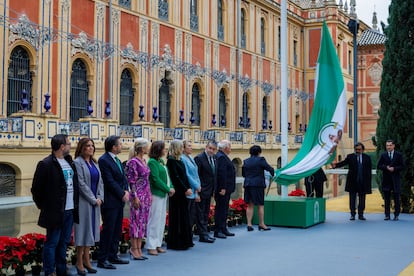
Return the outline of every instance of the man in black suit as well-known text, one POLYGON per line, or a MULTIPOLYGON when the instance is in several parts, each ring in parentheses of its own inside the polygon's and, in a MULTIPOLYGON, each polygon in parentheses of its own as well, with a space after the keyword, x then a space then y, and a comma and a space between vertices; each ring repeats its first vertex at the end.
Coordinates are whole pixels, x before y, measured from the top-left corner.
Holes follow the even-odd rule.
POLYGON ((358 195, 359 200, 358 205, 358 218, 361 220, 366 220, 363 214, 364 213, 365 205, 366 194, 371 194, 372 192, 371 184, 372 166, 371 160, 370 156, 364 153, 364 145, 359 142, 354 145, 355 153, 347 155, 347 157, 342 161, 332 165, 334 169, 335 168, 344 167, 342 166, 348 165, 348 173, 346 182, 345 191, 349 192, 349 204, 350 208, 351 216, 350 220, 355 220, 356 210, 356 196, 358 195))
POLYGON ((231 151, 231 143, 227 140, 223 140, 218 143, 218 147, 219 151, 216 155, 217 183, 214 191, 216 204, 215 209, 215 229, 214 236, 218 238, 225 238, 228 236, 234 236, 235 234, 228 231, 226 222, 227 220, 230 196, 235 190, 235 183, 236 173, 235 168, 232 162, 228 156, 231 151))
POLYGON ((316 172, 309 176, 305 178, 305 185, 307 197, 312 197, 316 196, 316 198, 322 198, 323 196, 323 185, 326 180, 327 182, 327 178, 322 168, 319 168, 316 172))
POLYGON ((120 237, 122 229, 123 211, 125 203, 129 199, 128 184, 121 162, 117 156, 120 152, 121 154, 122 146, 119 136, 108 136, 105 141, 105 153, 100 157, 98 161, 104 184, 104 202, 101 210, 103 225, 99 248, 98 263, 97 267, 108 269, 113 269, 117 268, 112 264, 126 264, 130 261, 121 259, 118 256, 118 250, 120 237))
POLYGON ((400 203, 401 181, 400 171, 404 169, 404 162, 402 154, 399 152, 395 151, 395 145, 393 140, 386 140, 386 152, 382 153, 378 162, 377 168, 382 171, 382 189, 384 194, 385 216, 385 220, 390 220, 390 214, 391 192, 393 192, 394 200, 394 220, 398 220, 400 212, 400 203))
POLYGON ((215 154, 217 150, 217 143, 213 140, 209 140, 204 151, 195 157, 195 161, 198 167, 198 172, 201 183, 200 201, 196 203, 197 220, 196 223, 200 242, 213 243, 215 239, 209 235, 208 226, 208 218, 210 210, 211 200, 215 186, 217 181, 216 174, 216 167, 215 154))

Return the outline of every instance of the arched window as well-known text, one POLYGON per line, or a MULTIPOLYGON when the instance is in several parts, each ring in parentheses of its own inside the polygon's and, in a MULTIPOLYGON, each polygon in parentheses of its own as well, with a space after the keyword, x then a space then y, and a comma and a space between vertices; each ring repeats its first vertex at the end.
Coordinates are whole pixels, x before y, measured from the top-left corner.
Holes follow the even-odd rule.
POLYGON ((223 5, 222 0, 218 0, 218 8, 217 15, 218 23, 217 21, 218 29, 218 39, 220 40, 224 40, 224 32, 223 15, 223 5))
POLYGON ((246 31, 245 27, 246 23, 246 13, 244 9, 241 9, 241 18, 240 22, 241 26, 241 46, 242 48, 246 48, 246 31))
POLYGON ((266 50, 265 41, 265 21, 263 17, 262 17, 260 21, 260 30, 261 34, 260 32, 261 38, 261 54, 264 55, 265 55, 266 51, 264 50, 266 50))
POLYGON ((159 0, 158 3, 158 15, 160 19, 168 21, 169 15, 169 5, 167 0, 159 0))
POLYGON ((200 125, 200 89, 198 84, 193 84, 192 91, 192 100, 191 104, 194 118, 195 119, 194 124, 195 125, 200 125))
POLYGON ((17 46, 12 52, 10 58, 10 62, 8 70, 8 83, 7 106, 7 115, 17 112, 22 109, 21 102, 22 95, 22 91, 25 90, 27 94, 27 97, 29 104, 26 110, 31 111, 31 101, 32 103, 31 91, 32 81, 30 73, 30 59, 28 54, 26 50, 21 46, 17 46))
POLYGON ((248 96, 247 92, 244 92, 243 95, 243 102, 242 106, 243 114, 243 126, 244 128, 248 128, 250 127, 250 123, 248 102, 248 96))
MULTIPOLYGON (((165 77, 161 80, 161 86, 159 90, 159 121, 164 124, 165 129, 166 128, 170 128, 170 106, 171 98, 170 100, 169 82, 165 75, 165 77)), ((167 76, 167 71, 166 74, 167 76)))
POLYGON ((263 119, 262 123, 262 127, 263 129, 267 129, 268 123, 268 116, 267 101, 267 97, 265 97, 267 96, 263 97, 262 108, 262 117, 263 119))
POLYGON ((87 71, 85 63, 80 59, 76 59, 72 66, 70 97, 70 121, 74 122, 78 121, 81 117, 85 117, 88 113, 87 112, 88 96, 88 92, 87 71))
POLYGON ((221 89, 219 95, 219 115, 220 125, 221 127, 225 127, 227 123, 226 108, 226 98, 224 89, 221 89))
POLYGON ((191 0, 190 3, 190 29, 194 31, 198 32, 198 11, 198 5, 197 0, 191 0))
POLYGON ((15 196, 16 194, 16 174, 14 169, 8 165, 6 164, 0 164, 0 199, 1 197, 10 196, 15 196))
POLYGON ((134 113, 134 93, 132 85, 132 77, 130 72, 128 69, 124 69, 121 75, 120 88, 120 120, 119 118, 120 125, 131 125, 133 121, 134 113))

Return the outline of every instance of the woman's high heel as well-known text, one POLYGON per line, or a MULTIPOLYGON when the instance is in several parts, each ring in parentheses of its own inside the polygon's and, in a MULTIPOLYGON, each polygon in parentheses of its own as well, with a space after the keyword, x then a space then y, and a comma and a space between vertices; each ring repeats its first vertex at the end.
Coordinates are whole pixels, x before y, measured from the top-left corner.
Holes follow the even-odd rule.
POLYGON ((86 275, 86 271, 85 270, 81 270, 77 267, 76 266, 77 274, 77 275, 84 276, 86 275))
POLYGON ((272 229, 268 227, 263 227, 259 225, 258 228, 259 231, 268 231, 272 229))
POLYGON ((131 250, 130 249, 129 253, 132 260, 146 260, 147 258, 143 256, 137 257, 133 254, 131 250))
POLYGON ((84 266, 85 268, 88 273, 93 274, 97 273, 97 270, 91 267, 89 267, 85 265, 84 266))
POLYGON ((251 226, 247 226, 247 231, 252 231, 255 229, 251 226))

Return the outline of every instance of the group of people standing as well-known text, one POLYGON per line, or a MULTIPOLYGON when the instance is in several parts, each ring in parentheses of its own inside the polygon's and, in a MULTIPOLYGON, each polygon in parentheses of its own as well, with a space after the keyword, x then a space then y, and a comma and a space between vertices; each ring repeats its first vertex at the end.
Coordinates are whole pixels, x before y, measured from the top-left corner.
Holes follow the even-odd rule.
MULTIPOLYGON (((145 246, 149 255, 156 256, 167 251, 162 246, 168 208, 168 234, 166 239, 167 249, 184 250, 194 246, 193 239, 194 225, 200 242, 213 243, 216 238, 226 238, 235 234, 227 230, 227 218, 230 196, 235 191, 236 175, 235 167, 228 156, 231 151, 231 142, 224 140, 218 143, 212 140, 207 143, 205 150, 193 158, 191 142, 174 140, 170 144, 167 155, 166 144, 162 141, 156 141, 150 144, 148 140, 141 138, 137 139, 129 152, 129 157, 124 167, 117 156, 122 152, 122 144, 119 136, 108 136, 105 141, 105 153, 96 161, 95 156, 95 144, 91 138, 82 138, 78 141, 74 161, 70 155, 71 143, 65 134, 57 134, 51 140, 52 153, 38 163, 33 179, 32 190, 34 202, 40 210, 39 225, 46 228, 46 241, 44 245, 43 258, 45 276, 66 275, 66 250, 71 238, 73 224, 74 226, 74 241, 77 253, 76 268, 78 276, 98 272, 90 263, 90 247, 99 242, 98 262, 97 267, 105 269, 116 269, 115 264, 128 264, 129 260, 121 259, 118 255, 118 249, 122 228, 123 212, 125 203, 129 202, 130 212, 130 239, 131 245, 129 253, 132 260, 147 260, 142 251, 143 238, 146 238, 145 246), (214 237, 210 235, 208 226, 211 201, 213 195, 215 200, 215 219, 214 237), (145 154, 149 157, 148 161, 144 158, 145 154)), ((256 159, 262 150, 258 147, 251 149, 252 159, 247 159, 243 167, 243 174, 246 178, 246 198, 250 204, 247 210, 250 231, 253 206, 259 204, 260 230, 268 230, 263 221, 264 175, 263 170, 267 170, 273 175, 274 171, 262 158, 256 159), (258 179, 256 174, 262 174, 258 179)))

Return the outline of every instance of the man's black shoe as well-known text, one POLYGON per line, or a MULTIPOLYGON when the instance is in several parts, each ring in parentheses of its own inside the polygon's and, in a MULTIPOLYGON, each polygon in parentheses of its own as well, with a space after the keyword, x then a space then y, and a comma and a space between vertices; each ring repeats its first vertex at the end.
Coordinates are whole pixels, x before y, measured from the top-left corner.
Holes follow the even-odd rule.
POLYGON ((209 237, 200 237, 199 242, 210 243, 214 243, 214 239, 213 239, 209 237))
POLYGON ((109 262, 113 264, 129 264, 129 261, 127 260, 122 259, 118 257, 114 259, 110 259, 109 262))
POLYGON ((116 267, 108 261, 107 260, 103 262, 98 262, 97 265, 98 268, 111 269, 116 269, 116 267))
POLYGON ((361 220, 366 220, 366 219, 363 215, 359 215, 358 219, 361 220))
POLYGON ((387 216, 383 219, 387 221, 391 219, 389 218, 391 217, 387 216))
POLYGON ((230 232, 226 229, 227 230, 223 231, 223 234, 227 236, 235 236, 235 234, 230 232))
POLYGON ((223 239, 227 238, 227 236, 221 232, 215 232, 214 235, 214 237, 223 239))
POLYGON ((355 216, 353 215, 351 215, 350 219, 351 221, 355 220, 355 216))
POLYGON ((398 216, 394 216, 393 220, 396 221, 400 220, 399 219, 399 217, 398 216))

